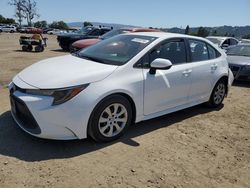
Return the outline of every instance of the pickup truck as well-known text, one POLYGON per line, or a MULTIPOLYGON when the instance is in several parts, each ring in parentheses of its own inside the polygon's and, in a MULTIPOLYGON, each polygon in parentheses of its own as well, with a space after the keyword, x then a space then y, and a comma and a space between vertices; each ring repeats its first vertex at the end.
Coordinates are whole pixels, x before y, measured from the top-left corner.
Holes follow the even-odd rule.
POLYGON ((77 32, 72 33, 62 34, 58 35, 57 40, 59 44, 59 45, 63 50, 68 51, 71 47, 72 43, 74 43, 74 42, 82 39, 86 39, 99 38, 99 36, 100 36, 111 30, 111 29, 104 27, 100 28, 94 27, 83 27, 82 29, 77 32))

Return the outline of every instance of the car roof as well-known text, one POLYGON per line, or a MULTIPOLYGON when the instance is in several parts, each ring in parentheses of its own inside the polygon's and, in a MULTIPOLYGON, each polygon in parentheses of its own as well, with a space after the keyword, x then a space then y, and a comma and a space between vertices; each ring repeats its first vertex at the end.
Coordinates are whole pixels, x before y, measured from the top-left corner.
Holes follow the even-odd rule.
POLYGON ((162 32, 142 32, 126 33, 126 35, 134 35, 143 36, 156 37, 164 39, 169 38, 184 38, 195 39, 207 41, 207 39, 199 37, 189 35, 181 34, 174 33, 164 32, 160 31, 162 32))
POLYGON ((216 36, 209 36, 205 38, 213 38, 222 40, 231 39, 233 39, 231 38, 238 40, 236 38, 232 37, 216 36))

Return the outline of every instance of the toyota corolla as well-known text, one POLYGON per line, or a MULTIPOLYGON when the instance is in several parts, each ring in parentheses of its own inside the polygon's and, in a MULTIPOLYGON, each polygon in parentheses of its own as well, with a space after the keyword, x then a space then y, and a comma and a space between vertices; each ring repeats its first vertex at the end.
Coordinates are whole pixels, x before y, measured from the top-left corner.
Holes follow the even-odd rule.
POLYGON ((206 39, 184 35, 156 32, 150 33, 134 33, 119 35, 82 50, 75 54, 47 59, 32 65, 19 73, 9 85, 11 106, 13 118, 22 129, 28 133, 41 138, 66 140, 71 139, 81 139, 91 136, 95 141, 105 142, 114 140, 123 135, 131 124, 160 116, 189 107, 203 103, 209 103, 213 108, 221 105, 233 80, 233 76, 228 66, 225 53, 206 39))

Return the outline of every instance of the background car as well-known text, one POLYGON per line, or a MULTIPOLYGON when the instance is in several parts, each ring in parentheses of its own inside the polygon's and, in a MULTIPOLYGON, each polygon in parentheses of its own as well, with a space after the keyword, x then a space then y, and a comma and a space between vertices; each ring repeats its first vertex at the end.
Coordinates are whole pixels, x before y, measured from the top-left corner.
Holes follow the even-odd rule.
POLYGON ((12 113, 15 120, 22 129, 32 135, 43 138, 67 140, 72 139, 82 139, 88 136, 99 142, 111 141, 122 136, 131 124, 157 117, 199 104, 207 102, 213 107, 217 107, 221 105, 227 93, 233 77, 229 69, 224 51, 220 49, 207 40, 202 38, 184 35, 159 32, 145 32, 141 33, 131 33, 115 36, 84 49, 75 54, 52 58, 33 65, 20 72, 13 80, 9 87, 12 113))
POLYGON ((236 38, 230 37, 224 37, 212 36, 208 36, 210 37, 205 37, 209 40, 220 47, 220 48, 225 49, 229 47, 229 46, 233 46, 238 44, 239 42, 236 38))
POLYGON ((17 31, 15 26, 1 26, 0 28, 0 32, 8 32, 13 33, 17 31))
POLYGON ((48 30, 47 34, 52 35, 56 35, 68 33, 68 32, 64 30, 54 29, 49 31, 48 30))
POLYGON ((34 34, 42 34, 43 32, 43 30, 39 28, 31 27, 22 27, 17 30, 21 33, 34 34))
POLYGON ((240 41, 241 45, 243 43, 250 43, 250 39, 241 39, 240 41))
POLYGON ((95 44, 101 41, 112 37, 116 35, 131 32, 160 32, 159 30, 146 28, 120 28, 122 29, 118 29, 110 31, 96 39, 87 39, 79 40, 73 43, 70 49, 71 52, 80 51, 78 50, 83 49, 87 47, 95 44))
POLYGON ((57 38, 59 45, 63 50, 68 51, 70 50, 72 43, 73 43, 78 40, 83 39, 88 39, 97 38, 102 35, 110 31, 112 29, 104 27, 100 28, 94 27, 83 27, 80 31, 64 34, 59 34, 57 38))
POLYGON ((228 56, 227 58, 229 65, 229 66, 233 73, 235 78, 235 80, 250 80, 250 44, 240 44, 238 45, 227 49, 227 52, 226 52, 228 56))

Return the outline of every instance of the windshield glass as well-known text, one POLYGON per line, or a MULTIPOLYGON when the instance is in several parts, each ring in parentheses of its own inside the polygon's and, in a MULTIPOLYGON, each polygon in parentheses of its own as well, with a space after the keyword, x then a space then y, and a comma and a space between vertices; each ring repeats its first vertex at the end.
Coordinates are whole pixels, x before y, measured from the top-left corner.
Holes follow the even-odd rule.
POLYGON ((206 38, 215 44, 220 45, 222 41, 222 39, 212 38, 206 38))
POLYGON ((81 34, 87 34, 95 28, 91 27, 83 27, 82 29, 76 32, 76 33, 81 34))
POLYGON ((89 59, 94 61, 106 64, 117 65, 122 65, 126 63, 156 39, 156 37, 143 36, 135 35, 119 35, 103 41, 97 44, 85 49, 81 50, 77 55, 78 57, 83 58, 89 59))
POLYGON ((125 33, 129 32, 128 31, 123 29, 116 29, 118 30, 113 30, 101 36, 100 38, 104 40, 105 39, 107 39, 113 37, 113 36, 125 33))
POLYGON ((245 56, 249 56, 250 58, 250 45, 239 45, 228 49, 227 52, 228 55, 245 56))

